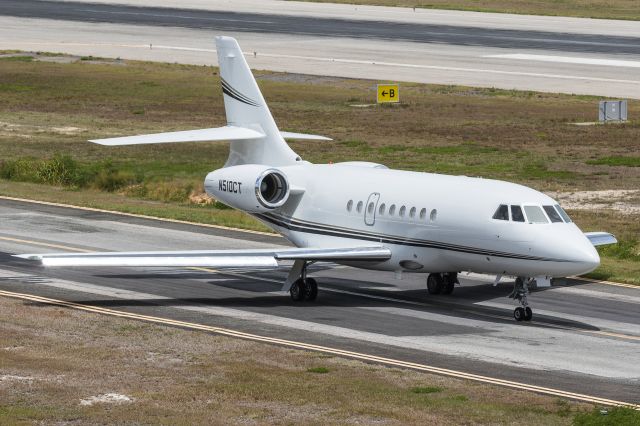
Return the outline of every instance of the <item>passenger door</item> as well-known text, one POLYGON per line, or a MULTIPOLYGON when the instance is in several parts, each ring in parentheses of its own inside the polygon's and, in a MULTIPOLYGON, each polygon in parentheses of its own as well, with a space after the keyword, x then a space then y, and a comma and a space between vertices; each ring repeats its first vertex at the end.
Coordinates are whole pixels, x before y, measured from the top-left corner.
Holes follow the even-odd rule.
POLYGON ((365 224, 372 227, 375 223, 375 217, 377 209, 377 205, 380 197, 380 193, 374 192, 369 197, 365 206, 364 219, 365 224))

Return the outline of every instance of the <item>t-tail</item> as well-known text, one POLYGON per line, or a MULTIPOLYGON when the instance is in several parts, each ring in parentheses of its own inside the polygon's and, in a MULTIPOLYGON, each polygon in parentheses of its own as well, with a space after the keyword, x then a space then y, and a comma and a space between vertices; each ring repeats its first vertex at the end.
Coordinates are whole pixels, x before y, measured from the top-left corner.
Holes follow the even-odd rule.
POLYGON ((331 140, 322 136, 279 131, 238 43, 234 38, 220 36, 215 38, 227 123, 224 127, 133 136, 94 140, 90 142, 111 146, 163 143, 222 141, 230 141, 230 151, 225 167, 247 164, 259 164, 273 166, 284 166, 294 164, 302 159, 286 144, 285 139, 331 140))

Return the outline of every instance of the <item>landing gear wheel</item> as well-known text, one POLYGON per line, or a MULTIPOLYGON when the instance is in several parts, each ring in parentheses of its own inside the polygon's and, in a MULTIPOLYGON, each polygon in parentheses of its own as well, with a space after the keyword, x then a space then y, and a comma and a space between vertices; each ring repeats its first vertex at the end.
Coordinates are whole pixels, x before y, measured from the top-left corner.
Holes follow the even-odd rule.
POLYGON ((450 294, 454 291, 454 287, 457 282, 458 282, 456 273, 448 273, 443 275, 443 287, 441 293, 445 295, 449 295, 450 294))
POLYGON ((517 321, 523 321, 525 318, 526 312, 525 314, 525 309, 521 307, 517 307, 514 311, 514 317, 516 320, 517 321))
POLYGON ((531 308, 527 306, 527 307, 524 308, 525 313, 524 316, 524 321, 530 321, 532 318, 533 314, 531 308))
POLYGON ((303 286, 303 299, 306 301, 312 301, 316 300, 318 294, 318 290, 317 281, 312 278, 305 278, 303 286))
POLYGON ((292 300, 298 302, 298 301, 302 301, 304 297, 304 283, 302 279, 299 279, 293 283, 290 289, 290 293, 291 297, 292 300))
POLYGON ((427 285, 428 293, 431 294, 436 295, 441 293, 444 287, 444 282, 442 276, 439 274, 429 274, 427 281, 427 285))

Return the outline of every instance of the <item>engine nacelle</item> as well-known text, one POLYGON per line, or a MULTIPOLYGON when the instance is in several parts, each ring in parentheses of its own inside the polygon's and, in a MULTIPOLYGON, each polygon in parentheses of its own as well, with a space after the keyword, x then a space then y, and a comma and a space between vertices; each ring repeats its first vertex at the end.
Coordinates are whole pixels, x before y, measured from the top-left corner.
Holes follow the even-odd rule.
POLYGON ((208 174, 204 183, 207 194, 229 206, 251 212, 258 212, 275 209, 285 204, 290 194, 290 186, 286 175, 280 170, 266 166, 249 164, 234 166, 216 170, 208 174))

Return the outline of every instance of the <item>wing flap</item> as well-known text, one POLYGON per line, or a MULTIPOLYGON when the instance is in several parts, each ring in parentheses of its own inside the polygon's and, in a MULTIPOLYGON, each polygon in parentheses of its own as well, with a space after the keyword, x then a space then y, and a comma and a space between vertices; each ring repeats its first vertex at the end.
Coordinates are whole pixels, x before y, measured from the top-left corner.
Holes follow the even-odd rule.
POLYGON ((65 267, 78 266, 135 267, 190 267, 233 268, 274 268, 278 266, 278 260, 304 260, 347 261, 351 260, 366 261, 382 261, 391 258, 391 251, 381 246, 370 246, 368 247, 332 248, 313 249, 309 248, 275 249, 253 250, 171 251, 135 252, 57 253, 16 255, 16 257, 41 262, 43 266, 65 267))
POLYGON ((102 145, 111 146, 135 145, 146 144, 166 143, 189 142, 222 141, 254 139, 265 137, 265 134, 255 130, 243 127, 231 126, 225 126, 223 127, 193 130, 150 134, 102 139, 89 140, 90 142, 102 145))
POLYGON ((614 235, 606 232, 586 232, 585 235, 595 247, 596 246, 615 244, 618 242, 614 235))

